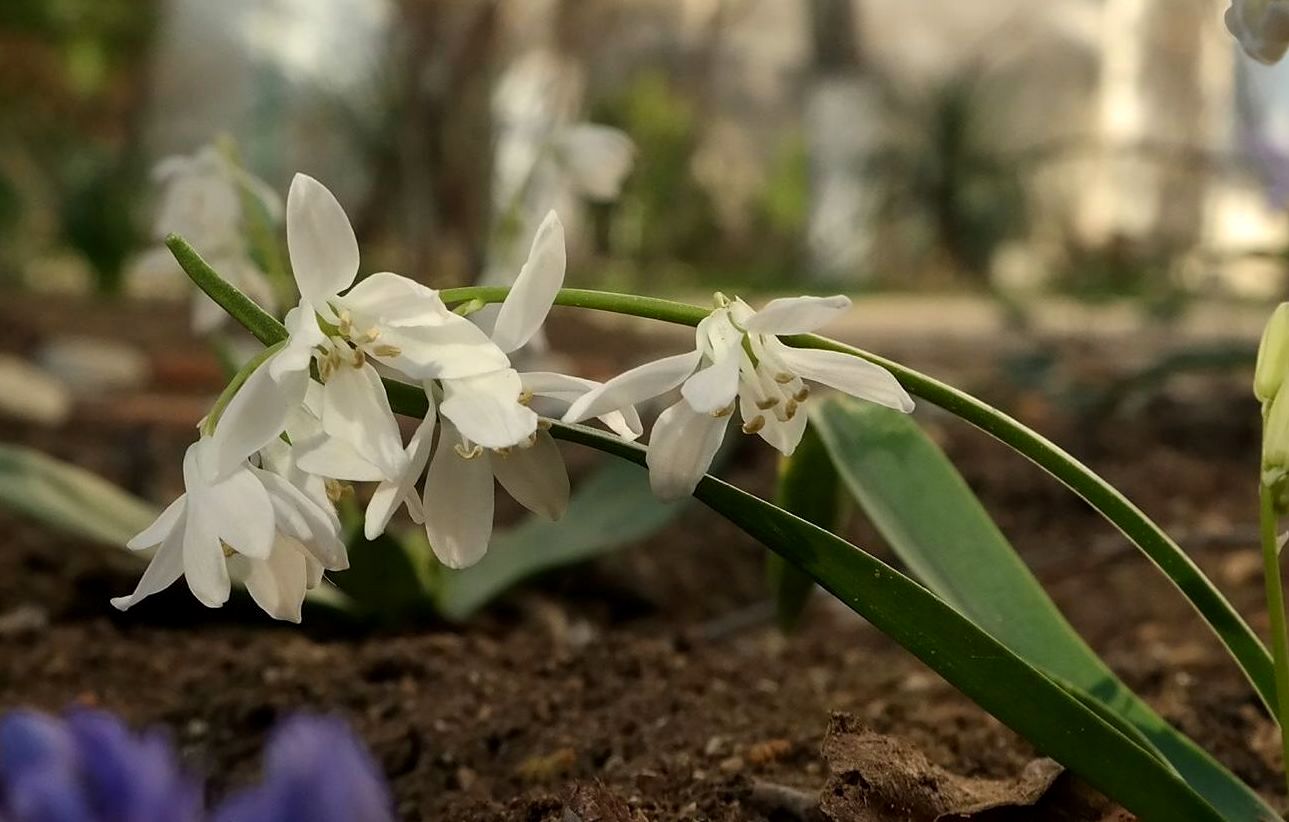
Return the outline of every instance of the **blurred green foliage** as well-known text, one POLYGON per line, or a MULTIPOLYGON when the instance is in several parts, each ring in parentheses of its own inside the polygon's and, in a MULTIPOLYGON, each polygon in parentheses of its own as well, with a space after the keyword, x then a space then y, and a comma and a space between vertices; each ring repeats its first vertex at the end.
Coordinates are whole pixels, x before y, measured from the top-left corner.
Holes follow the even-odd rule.
POLYGON ((157 24, 157 0, 10 0, 0 5, 0 278, 16 278, 27 261, 57 250, 72 249, 93 268, 100 288, 116 288, 126 254, 141 242, 129 209, 144 181, 137 137, 145 95, 148 48, 157 24))

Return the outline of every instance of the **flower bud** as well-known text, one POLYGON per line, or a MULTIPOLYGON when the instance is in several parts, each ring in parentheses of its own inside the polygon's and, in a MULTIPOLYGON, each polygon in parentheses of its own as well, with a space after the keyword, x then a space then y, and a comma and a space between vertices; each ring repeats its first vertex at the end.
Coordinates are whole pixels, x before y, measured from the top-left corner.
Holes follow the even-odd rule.
POLYGON ((1284 477, 1289 466, 1289 392, 1280 392, 1272 402, 1264 423, 1262 461, 1263 483, 1269 486, 1275 485, 1284 477))
POLYGON ((1265 327, 1257 356, 1254 379, 1254 394, 1263 403, 1271 402, 1279 392, 1289 365, 1289 303, 1281 303, 1275 310, 1265 327))

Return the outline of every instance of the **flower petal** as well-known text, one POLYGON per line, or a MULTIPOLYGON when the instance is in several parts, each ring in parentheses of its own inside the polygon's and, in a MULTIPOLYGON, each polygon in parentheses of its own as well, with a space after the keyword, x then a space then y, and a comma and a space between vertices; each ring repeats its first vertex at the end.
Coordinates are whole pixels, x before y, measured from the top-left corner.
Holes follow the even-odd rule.
POLYGON ((678 499, 690 495, 711 464, 720 446, 731 415, 719 417, 694 411, 687 402, 681 401, 671 406, 660 414, 652 429, 646 457, 651 486, 655 495, 664 500, 678 499))
POLYGON ((284 381, 290 374, 307 373, 313 354, 314 347, 326 342, 326 336, 318 324, 316 310, 312 303, 302 302, 287 312, 284 322, 288 332, 288 343, 267 362, 269 372, 275 380, 284 381))
POLYGON ((353 481, 382 481, 386 479, 384 472, 361 454, 350 444, 326 434, 322 434, 299 442, 293 446, 297 466, 304 472, 322 477, 353 481))
POLYGON ((163 541, 143 573, 133 593, 129 596, 111 598, 111 605, 123 611, 145 598, 161 591, 173 584, 184 572, 184 556, 183 543, 185 528, 184 518, 181 516, 166 534, 163 541))
POLYGON ((692 374, 701 361, 701 353, 696 350, 687 353, 666 357, 637 367, 621 374, 593 389, 574 402, 563 418, 564 422, 577 422, 617 410, 633 406, 647 399, 658 396, 678 386, 692 374))
POLYGON ((414 433, 407 447, 408 466, 398 478, 381 482, 374 492, 365 512, 364 533, 367 539, 374 540, 383 533, 398 506, 414 498, 415 483, 426 470, 433 443, 438 411, 433 407, 434 399, 430 396, 430 409, 414 433))
POLYGON ((489 456, 485 451, 472 459, 463 459, 454 448, 459 437, 449 424, 444 424, 439 443, 431 460, 423 496, 426 533, 434 553, 443 564, 450 568, 465 568, 478 562, 486 553, 493 526, 494 496, 493 474, 489 456))
POLYGON ((274 509, 268 493, 263 484, 248 466, 211 485, 197 497, 190 497, 190 519, 198 508, 203 521, 208 521, 220 540, 239 553, 258 558, 268 557, 276 532, 274 509))
POLYGON ((185 578, 193 595, 207 607, 220 607, 227 601, 231 586, 226 560, 215 522, 210 511, 194 507, 185 518, 182 555, 185 578))
POLYGON ((802 378, 834 388, 850 395, 907 413, 914 409, 914 401, 889 371, 865 360, 842 352, 793 348, 771 339, 766 341, 768 345, 789 370, 802 378))
POLYGON ((270 495, 276 517, 277 530, 281 532, 273 550, 277 550, 282 534, 301 542, 301 548, 316 559, 328 570, 343 570, 349 567, 347 552, 339 531, 338 522, 329 511, 319 507, 309 496, 282 477, 268 471, 256 470, 256 474, 270 495))
POLYGON ((321 307, 353 282, 359 268, 359 250, 353 229, 343 209, 332 193, 318 181, 308 175, 296 174, 289 189, 286 210, 287 240, 291 265, 302 300, 321 307))
POLYGON ((342 365, 332 373, 322 387, 322 406, 321 419, 323 430, 330 435, 347 443, 382 472, 382 478, 391 479, 399 475, 406 463, 397 422, 378 374, 369 363, 357 368, 342 365))
POLYGON ((532 512, 554 522, 562 517, 568 506, 570 487, 569 479, 563 458, 552 436, 547 431, 538 431, 535 443, 530 447, 513 449, 506 454, 491 455, 491 466, 497 480, 515 500, 532 512))
POLYGON ((523 384, 517 372, 509 368, 474 377, 443 381, 444 398, 439 410, 466 439, 490 449, 512 447, 526 441, 537 428, 537 414, 519 402, 523 384))
POLYGON ((786 421, 780 421, 772 410, 762 410, 756 407, 754 396, 741 392, 739 399, 741 417, 747 423, 759 417, 763 420, 757 433, 763 440, 785 456, 790 456, 799 444, 804 433, 809 415, 801 409, 786 421))
POLYGON ((537 230, 528 258, 500 309, 492 334, 492 339, 503 352, 512 352, 523 346, 542 325, 564 280, 566 264, 565 238, 563 226, 555 212, 550 211, 537 230))
POLYGON ((185 509, 186 495, 181 495, 165 508, 153 523, 129 540, 127 548, 136 551, 161 544, 176 528, 182 529, 180 521, 185 509))
POLYGON ((308 587, 307 556, 303 545, 293 539, 280 537, 267 559, 257 560, 241 557, 239 562, 230 564, 254 601, 272 618, 297 623, 301 621, 302 604, 308 587))
POLYGON ((273 378, 269 368, 262 364, 246 380, 226 406, 216 426, 208 453, 214 457, 213 476, 225 476, 233 472, 251 455, 279 436, 284 431, 289 410, 301 400, 303 396, 294 396, 302 386, 296 374, 280 383, 273 378))
MULTIPOLYGON (((583 378, 551 372, 526 372, 520 374, 523 387, 535 396, 563 403, 566 410, 583 395, 599 387, 601 383, 583 378)), ((628 406, 622 409, 608 412, 597 416, 603 423, 625 440, 634 442, 644 431, 639 415, 633 406, 628 406)), ((538 414, 547 413, 539 409, 538 414)))
POLYGON ((707 367, 697 372, 683 383, 681 394, 695 411, 711 414, 728 408, 734 400, 738 389, 740 357, 737 349, 732 350, 727 346, 715 352, 715 360, 707 367))
POLYGON ((413 380, 467 378, 507 368, 511 362, 483 331, 466 318, 453 314, 434 323, 382 327, 380 337, 375 345, 365 347, 374 358, 406 375, 413 380), (380 346, 392 346, 398 354, 377 353, 390 350, 380 346))
POLYGON ((746 330, 752 333, 775 334, 792 334, 813 332, 850 308, 851 300, 841 294, 829 297, 808 296, 774 299, 754 314, 746 325, 746 330))

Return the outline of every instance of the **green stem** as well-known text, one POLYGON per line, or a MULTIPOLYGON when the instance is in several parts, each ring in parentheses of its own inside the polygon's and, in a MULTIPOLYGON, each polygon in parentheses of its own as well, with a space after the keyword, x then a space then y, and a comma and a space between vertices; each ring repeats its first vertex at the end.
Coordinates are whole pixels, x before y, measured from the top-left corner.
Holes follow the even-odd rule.
MULTIPOLYGON (((1256 634, 1195 564, 1166 533, 1114 487, 1049 440, 979 399, 891 360, 815 335, 795 335, 783 339, 796 347, 837 351, 865 359, 888 369, 907 390, 969 422, 1020 453, 1051 474, 1086 501, 1144 552, 1175 584, 1223 641, 1268 709, 1278 716, 1273 659, 1256 634)), ((287 336, 284 327, 216 274, 180 237, 172 235, 166 243, 195 282, 266 344, 274 344, 287 336)), ((709 309, 661 299, 581 289, 561 289, 555 300, 557 305, 610 312, 693 326, 710 313, 709 309)), ((501 302, 509 292, 509 287, 467 287, 440 291, 443 301, 452 304, 472 301, 501 302)), ((395 401, 396 396, 407 400, 409 409, 417 407, 415 394, 420 393, 419 408, 425 408, 424 394, 411 386, 387 381, 395 409, 407 414, 395 401)))
POLYGON ((1264 483, 1259 483, 1260 511, 1260 531, 1267 605, 1269 614, 1272 647, 1274 662, 1277 699, 1277 719, 1279 724, 1283 757, 1282 768, 1289 791, 1289 684, 1289 634, 1286 630, 1286 615, 1277 536, 1277 515, 1273 490, 1264 483))

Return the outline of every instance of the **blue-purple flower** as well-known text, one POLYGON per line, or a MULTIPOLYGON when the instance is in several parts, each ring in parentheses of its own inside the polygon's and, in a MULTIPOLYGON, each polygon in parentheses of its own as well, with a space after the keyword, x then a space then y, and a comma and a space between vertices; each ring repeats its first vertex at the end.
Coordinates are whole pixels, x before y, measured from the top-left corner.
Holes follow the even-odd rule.
POLYGON ((340 718, 302 715, 286 720, 273 732, 267 748, 264 778, 261 783, 233 795, 210 813, 205 810, 200 782, 184 772, 165 734, 155 731, 134 734, 117 718, 103 711, 77 709, 60 719, 36 711, 16 710, 0 719, 0 819, 4 822, 240 822, 393 822, 393 799, 378 768, 362 744, 340 718))

